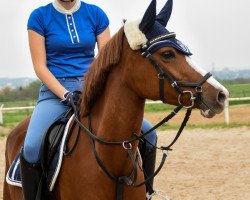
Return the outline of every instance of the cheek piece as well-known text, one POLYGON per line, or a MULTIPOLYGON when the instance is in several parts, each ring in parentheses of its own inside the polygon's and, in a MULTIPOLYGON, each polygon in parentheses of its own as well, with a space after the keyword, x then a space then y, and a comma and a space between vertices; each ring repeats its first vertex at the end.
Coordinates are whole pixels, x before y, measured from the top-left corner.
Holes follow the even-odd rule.
MULTIPOLYGON (((152 65, 153 65, 156 70, 158 74, 159 84, 159 96, 161 101, 165 103, 165 99, 164 80, 168 80, 171 84, 172 87, 179 93, 178 100, 179 104, 185 108, 192 108, 195 104, 199 106, 203 103, 202 96, 202 88, 203 84, 213 75, 209 72, 199 80, 195 82, 187 82, 177 81, 173 75, 166 71, 164 69, 152 56, 154 52, 160 48, 162 43, 166 44, 172 41, 170 40, 174 38, 175 38, 175 33, 170 33, 168 34, 160 36, 162 37, 155 38, 147 42, 147 44, 143 45, 141 48, 141 55, 148 59, 152 65), (182 101, 182 97, 185 97, 183 96, 188 96, 190 101, 190 105, 185 105, 182 101), (195 93, 194 93, 190 90, 183 90, 183 87, 191 88, 195 88, 195 93), (152 49, 154 49, 153 53, 152 50, 152 49)), ((184 50, 181 51, 184 52, 184 50)))

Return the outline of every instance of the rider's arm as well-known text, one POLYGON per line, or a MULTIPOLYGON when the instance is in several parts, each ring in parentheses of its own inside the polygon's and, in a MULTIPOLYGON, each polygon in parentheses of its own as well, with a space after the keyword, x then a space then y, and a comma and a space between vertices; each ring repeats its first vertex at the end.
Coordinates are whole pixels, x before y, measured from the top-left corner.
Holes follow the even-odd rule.
POLYGON ((60 98, 63 99, 65 98, 63 96, 67 91, 59 82, 49 70, 48 70, 46 62, 46 55, 45 42, 45 38, 34 31, 32 30, 28 30, 28 34, 30 50, 34 69, 36 74, 41 81, 55 94, 60 98))
POLYGON ((99 50, 109 41, 110 37, 110 30, 108 26, 104 31, 97 36, 97 40, 98 50, 99 50))
MULTIPOLYGON (((48 70, 46 62, 45 38, 34 31, 30 30, 28 30, 29 42, 30 50, 33 64, 35 72, 39 79, 55 94, 59 97, 59 98, 64 99, 64 95, 67 91, 58 81, 50 71, 48 70)), ((110 38, 110 34, 109 27, 102 32, 102 33, 97 36, 97 40, 98 48, 99 50, 107 43, 110 38)))

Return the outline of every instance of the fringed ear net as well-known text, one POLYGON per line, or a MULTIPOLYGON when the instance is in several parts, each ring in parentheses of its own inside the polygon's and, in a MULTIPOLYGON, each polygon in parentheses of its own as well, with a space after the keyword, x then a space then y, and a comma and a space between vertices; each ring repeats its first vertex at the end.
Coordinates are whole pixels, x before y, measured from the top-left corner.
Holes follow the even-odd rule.
POLYGON ((171 15, 173 7, 173 0, 168 0, 165 5, 160 12, 156 17, 156 21, 158 21, 162 26, 166 27, 171 15))
POLYGON ((156 0, 152 0, 145 13, 141 21, 137 21, 131 22, 129 21, 125 22, 124 29, 125 34, 127 38, 128 42, 130 46, 133 50, 137 50, 147 43, 147 39, 144 33, 145 33, 152 27, 155 22, 156 16, 156 0))
POLYGON ((156 0, 152 0, 145 13, 139 25, 139 29, 144 33, 148 33, 146 32, 154 25, 156 17, 156 0))
POLYGON ((137 50, 147 43, 147 39, 145 35, 155 23, 155 21, 158 21, 161 25, 165 27, 167 24, 171 15, 173 6, 173 0, 168 0, 167 2, 158 15, 156 17, 156 0, 152 0, 145 13, 141 21, 133 21, 135 22, 128 21, 124 22, 124 31, 130 46, 133 50, 137 50))

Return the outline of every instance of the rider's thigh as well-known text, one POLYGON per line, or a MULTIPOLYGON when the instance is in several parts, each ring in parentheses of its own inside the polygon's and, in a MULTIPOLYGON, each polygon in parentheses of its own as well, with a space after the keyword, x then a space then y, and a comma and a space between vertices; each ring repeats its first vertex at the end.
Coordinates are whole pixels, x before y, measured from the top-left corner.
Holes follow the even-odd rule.
POLYGON ((62 104, 59 99, 45 99, 47 100, 39 101, 32 114, 30 122, 24 144, 24 157, 27 161, 31 163, 35 163, 39 161, 39 154, 42 140, 46 131, 50 125, 52 123, 65 112, 68 108, 68 107, 62 104))

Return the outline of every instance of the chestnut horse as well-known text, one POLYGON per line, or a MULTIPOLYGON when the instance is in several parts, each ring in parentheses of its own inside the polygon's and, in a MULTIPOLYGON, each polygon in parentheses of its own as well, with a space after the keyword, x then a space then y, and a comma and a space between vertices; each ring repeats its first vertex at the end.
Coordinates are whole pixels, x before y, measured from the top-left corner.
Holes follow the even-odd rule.
MULTIPOLYGON (((164 103, 176 105, 182 104, 191 107, 200 109, 203 116, 210 117, 222 112, 224 107, 224 102, 228 95, 227 90, 212 78, 208 76, 204 79, 205 74, 203 70, 192 64, 188 56, 178 49, 172 46, 168 45, 161 46, 150 56, 150 60, 141 55, 141 51, 132 49, 135 48, 131 42, 131 36, 125 31, 127 21, 124 27, 119 30, 99 53, 87 75, 81 100, 79 107, 80 112, 78 118, 81 123, 88 127, 89 119, 88 117, 91 113, 92 131, 95 136, 103 140, 113 142, 130 140, 134 133, 140 133, 146 99, 159 100, 163 96, 164 103), (170 80, 165 80, 163 89, 159 89, 159 74, 155 69, 155 65, 161 66, 164 71, 164 77, 168 74, 178 82, 183 81, 191 83, 198 83, 201 79, 200 89, 202 85, 201 102, 190 106, 193 102, 194 98, 188 97, 189 95, 180 96, 176 88, 170 80), (159 90, 165 93, 159 95, 159 90)), ((64 157, 61 170, 53 192, 57 200, 81 200, 85 199, 92 200, 111 200, 116 199, 116 182, 109 177, 98 164, 92 150, 92 139, 87 135, 85 130, 81 129, 80 136, 77 145, 71 155, 64 157)), ((95 141, 96 152, 104 166, 116 177, 129 176, 132 168, 131 160, 126 150, 120 145, 106 145, 95 141)), ((15 128, 8 137, 6 147, 6 173, 23 143, 29 121, 28 118, 15 128)), ((137 188, 131 186, 125 185, 123 192, 123 199, 128 200, 146 200, 146 190, 144 185, 137 188)), ((22 192, 20 188, 11 186, 4 182, 4 200, 18 200, 22 199, 22 192)), ((138 175, 135 184, 139 183, 144 181, 144 174, 137 165, 138 175)), ((74 128, 72 136, 69 141, 69 146, 73 146, 77 133, 77 128, 74 128)), ((185 87, 178 85, 183 89, 195 94, 197 93, 197 88, 185 87)), ((135 157, 138 144, 135 140, 132 144, 132 153, 135 157)), ((154 6, 155 0, 153 0, 150 7, 154 6)), ((155 15, 153 21, 159 16, 155 15)), ((142 47, 146 44, 138 44, 142 47)), ((168 37, 163 39, 168 41, 168 37)))

